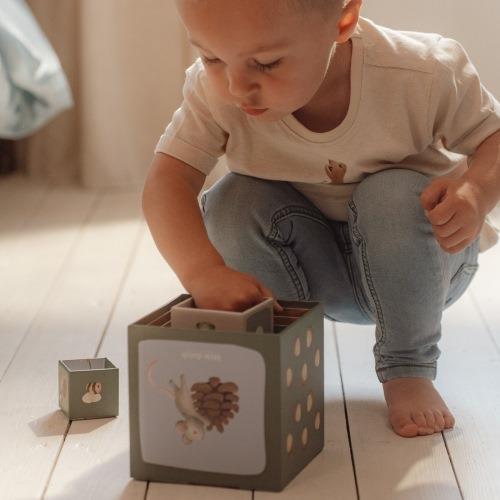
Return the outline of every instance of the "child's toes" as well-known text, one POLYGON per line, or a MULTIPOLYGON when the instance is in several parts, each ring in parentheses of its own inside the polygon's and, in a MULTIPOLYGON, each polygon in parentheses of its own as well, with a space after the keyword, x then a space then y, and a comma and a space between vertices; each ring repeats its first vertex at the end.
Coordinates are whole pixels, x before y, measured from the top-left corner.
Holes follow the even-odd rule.
POLYGON ((441 431, 444 429, 445 425, 445 421, 442 412, 439 410, 434 410, 435 422, 435 430, 437 431, 441 431))
POLYGON ((445 425, 444 427, 448 429, 453 427, 455 423, 455 419, 454 418, 450 413, 446 412, 445 411, 443 415, 444 419, 445 425))
POLYGON ((427 427, 433 430, 434 431, 436 430, 436 426, 434 412, 430 409, 428 409, 423 412, 426 419, 427 425, 427 427))
POLYGON ((427 423, 427 421, 422 411, 416 411, 412 413, 412 418, 415 423, 418 427, 418 431, 419 435, 424 435, 431 434, 434 432, 433 428, 429 427, 427 423))
POLYGON ((411 413, 412 419, 419 428, 422 428, 427 427, 427 422, 424 415, 421 411, 415 411, 411 413))
POLYGON ((399 435, 405 437, 413 437, 418 435, 418 427, 412 419, 411 419, 409 414, 405 412, 395 412, 391 415, 390 420, 391 424, 395 432, 399 435))

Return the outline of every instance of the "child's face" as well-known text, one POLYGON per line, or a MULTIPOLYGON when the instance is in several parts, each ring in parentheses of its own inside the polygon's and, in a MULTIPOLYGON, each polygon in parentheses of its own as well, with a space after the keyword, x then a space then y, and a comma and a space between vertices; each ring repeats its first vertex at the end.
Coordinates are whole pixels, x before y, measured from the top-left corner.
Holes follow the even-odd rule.
POLYGON ((326 20, 316 13, 301 16, 291 10, 280 0, 177 0, 179 13, 192 43, 199 49, 210 84, 224 101, 239 107, 268 108, 266 112, 253 118, 266 121, 275 121, 305 106, 315 95, 325 79, 335 48, 335 41, 338 35, 337 19, 326 20))

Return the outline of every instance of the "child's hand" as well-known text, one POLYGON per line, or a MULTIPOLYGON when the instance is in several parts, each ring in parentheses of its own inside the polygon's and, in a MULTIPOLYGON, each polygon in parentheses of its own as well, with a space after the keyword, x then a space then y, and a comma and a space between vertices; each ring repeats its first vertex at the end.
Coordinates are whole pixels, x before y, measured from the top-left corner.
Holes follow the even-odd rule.
POLYGON ((431 223, 435 237, 442 249, 451 254, 460 252, 472 243, 479 234, 487 214, 483 206, 481 188, 470 180, 462 178, 457 179, 445 178, 437 178, 421 193, 420 200, 427 217, 431 223))
MULTIPOLYGON (((198 274, 189 284, 189 292, 192 296, 197 308, 233 311, 243 311, 261 302, 268 297, 274 298, 273 293, 263 285, 253 276, 249 274, 239 272, 226 266, 222 265, 209 268, 198 274)), ((280 312, 284 310, 275 300, 274 305, 274 312, 280 312)))

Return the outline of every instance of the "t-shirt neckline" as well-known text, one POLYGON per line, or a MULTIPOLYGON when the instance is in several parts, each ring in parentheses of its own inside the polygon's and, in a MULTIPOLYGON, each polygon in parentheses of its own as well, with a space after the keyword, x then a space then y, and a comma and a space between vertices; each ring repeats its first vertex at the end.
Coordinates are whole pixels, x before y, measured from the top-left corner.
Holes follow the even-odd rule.
POLYGON ((331 130, 326 132, 316 132, 312 131, 306 127, 291 113, 282 118, 280 121, 284 126, 290 129, 301 137, 311 142, 319 143, 324 142, 329 142, 338 139, 348 131, 354 123, 358 110, 362 87, 363 47, 362 37, 359 33, 359 22, 356 30, 351 38, 352 44, 351 69, 350 80, 350 101, 347 113, 343 120, 338 126, 331 130))

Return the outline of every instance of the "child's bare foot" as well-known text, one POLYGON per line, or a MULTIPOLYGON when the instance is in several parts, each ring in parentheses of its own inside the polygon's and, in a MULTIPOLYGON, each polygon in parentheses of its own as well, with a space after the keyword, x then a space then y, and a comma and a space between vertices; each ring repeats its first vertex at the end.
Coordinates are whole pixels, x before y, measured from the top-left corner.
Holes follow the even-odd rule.
POLYGON ((395 432, 404 437, 413 437, 419 435, 427 435, 439 432, 446 428, 453 428, 455 420, 445 403, 429 379, 409 377, 407 378, 396 378, 383 383, 384 394, 389 410, 389 420, 395 432))

